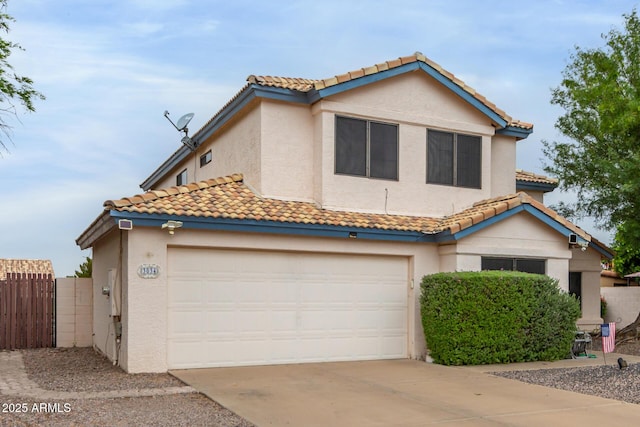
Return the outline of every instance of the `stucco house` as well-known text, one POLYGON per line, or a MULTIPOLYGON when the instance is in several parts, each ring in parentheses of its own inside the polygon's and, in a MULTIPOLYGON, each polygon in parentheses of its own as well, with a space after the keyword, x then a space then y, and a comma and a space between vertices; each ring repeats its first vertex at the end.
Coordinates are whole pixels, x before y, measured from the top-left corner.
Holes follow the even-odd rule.
POLYGON ((141 184, 145 194, 105 201, 103 211, 76 241, 83 248, 93 248, 94 312, 94 345, 129 372, 162 372, 168 369, 394 358, 423 358, 427 351, 421 325, 418 300, 421 277, 436 272, 490 269, 514 269, 547 274, 558 279, 562 289, 580 286, 582 299, 580 326, 589 329, 600 323, 599 290, 601 258, 612 256, 608 247, 542 204, 543 194, 558 185, 554 179, 516 170, 516 144, 533 133, 533 125, 512 118, 474 90, 420 53, 322 80, 255 76, 191 138, 196 148, 183 145, 141 184))

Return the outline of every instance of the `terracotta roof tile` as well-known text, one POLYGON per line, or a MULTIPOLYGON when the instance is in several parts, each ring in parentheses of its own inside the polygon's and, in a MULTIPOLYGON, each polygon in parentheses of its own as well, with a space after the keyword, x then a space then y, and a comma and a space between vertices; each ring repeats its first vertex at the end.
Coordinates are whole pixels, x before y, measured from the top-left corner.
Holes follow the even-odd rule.
POLYGON ((43 275, 51 274, 54 278, 54 272, 51 260, 16 259, 0 259, 0 280, 5 280, 8 273, 29 274, 45 274, 43 275))
POLYGON ((186 216, 204 218, 225 218, 321 225, 387 230, 420 232, 428 234, 447 232, 454 234, 521 205, 528 204, 564 226, 587 241, 591 241, 606 248, 581 229, 523 192, 481 201, 462 211, 446 217, 426 217, 340 211, 324 209, 311 202, 287 201, 260 197, 244 184, 242 174, 235 174, 231 176, 207 180, 182 186, 150 191, 144 194, 117 200, 109 200, 104 203, 105 209, 124 212, 186 216))
POLYGON ((519 181, 538 183, 554 185, 558 185, 558 179, 536 174, 531 172, 520 170, 522 169, 516 169, 516 180, 519 181))
POLYGON ((525 129, 533 129, 533 124, 514 119, 488 100, 474 89, 466 84, 452 73, 444 69, 438 64, 418 52, 413 55, 402 57, 371 66, 358 69, 328 78, 316 80, 296 78, 251 75, 246 79, 251 84, 255 84, 263 86, 283 88, 303 92, 307 92, 313 89, 320 90, 363 77, 399 67, 405 64, 416 62, 422 62, 433 68, 438 72, 475 98, 506 121, 509 126, 525 129))

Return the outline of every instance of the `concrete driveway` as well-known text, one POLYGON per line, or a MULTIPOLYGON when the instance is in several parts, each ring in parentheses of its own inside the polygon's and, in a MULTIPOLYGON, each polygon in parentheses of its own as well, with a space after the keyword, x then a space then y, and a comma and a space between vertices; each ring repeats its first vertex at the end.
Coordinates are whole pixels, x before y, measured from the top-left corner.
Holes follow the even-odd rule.
POLYGON ((177 377, 234 412, 259 426, 422 426, 436 424, 471 426, 511 425, 516 426, 589 426, 598 425, 619 426, 636 425, 640 419, 640 405, 636 405, 539 386, 493 376, 482 371, 487 368, 447 367, 411 360, 386 360, 382 361, 350 362, 184 370, 170 371, 177 377))

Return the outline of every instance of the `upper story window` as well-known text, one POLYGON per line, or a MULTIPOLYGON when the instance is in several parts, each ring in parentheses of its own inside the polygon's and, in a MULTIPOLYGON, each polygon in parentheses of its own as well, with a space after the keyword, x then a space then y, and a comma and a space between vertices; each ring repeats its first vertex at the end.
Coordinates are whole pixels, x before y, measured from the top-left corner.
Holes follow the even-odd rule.
POLYGON ((210 150, 204 154, 200 156, 200 167, 202 167, 211 162, 212 160, 212 151, 210 150))
POLYGON ((337 116, 336 121, 335 156, 335 174, 342 174, 394 180, 398 180, 398 128, 397 124, 391 124, 337 116))
POLYGON ((178 185, 178 186, 187 184, 187 169, 184 169, 183 171, 179 173, 176 177, 176 185, 178 185))
POLYGON ((482 142, 481 137, 433 130, 427 130, 427 183, 472 188, 481 188, 481 156, 482 142))

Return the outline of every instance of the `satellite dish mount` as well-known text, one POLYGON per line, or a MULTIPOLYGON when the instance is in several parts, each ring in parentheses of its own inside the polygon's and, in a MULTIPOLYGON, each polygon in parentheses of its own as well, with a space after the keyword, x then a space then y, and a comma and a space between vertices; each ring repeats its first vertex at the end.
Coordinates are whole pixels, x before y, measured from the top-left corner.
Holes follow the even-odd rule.
POLYGON ((187 127, 189 123, 194 116, 194 113, 188 113, 184 115, 178 119, 177 123, 174 123, 169 117, 169 112, 165 110, 164 115, 166 119, 180 132, 184 132, 184 136, 180 141, 192 151, 194 151, 196 147, 196 142, 191 139, 188 135, 188 129, 187 127))

